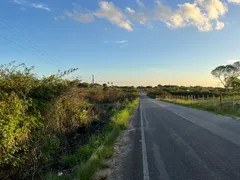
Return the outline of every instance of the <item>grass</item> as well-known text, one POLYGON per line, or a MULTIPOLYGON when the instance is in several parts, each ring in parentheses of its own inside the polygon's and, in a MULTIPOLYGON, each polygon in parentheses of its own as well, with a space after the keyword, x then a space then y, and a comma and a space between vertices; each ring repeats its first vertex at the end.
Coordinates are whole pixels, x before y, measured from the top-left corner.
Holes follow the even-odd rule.
POLYGON ((56 173, 51 173, 47 176, 46 180, 63 180, 74 179, 87 180, 91 180, 97 170, 104 166, 103 164, 104 160, 112 157, 113 155, 114 144, 121 131, 125 129, 127 125, 131 115, 138 105, 140 99, 137 99, 132 102, 128 103, 124 109, 119 111, 115 112, 111 119, 111 123, 107 124, 103 129, 98 135, 93 135, 90 139, 87 145, 80 147, 74 154, 62 157, 61 161, 63 166, 67 167, 73 170, 73 172, 59 177, 56 173))
POLYGON ((167 98, 163 99, 158 99, 164 101, 181 105, 191 108, 203 110, 226 116, 228 116, 234 118, 239 118, 240 116, 240 109, 239 105, 235 104, 234 107, 231 101, 230 103, 231 98, 230 97, 226 97, 228 98, 225 98, 221 106, 220 103, 218 99, 199 100, 183 99, 179 99, 175 98, 171 99, 167 98))

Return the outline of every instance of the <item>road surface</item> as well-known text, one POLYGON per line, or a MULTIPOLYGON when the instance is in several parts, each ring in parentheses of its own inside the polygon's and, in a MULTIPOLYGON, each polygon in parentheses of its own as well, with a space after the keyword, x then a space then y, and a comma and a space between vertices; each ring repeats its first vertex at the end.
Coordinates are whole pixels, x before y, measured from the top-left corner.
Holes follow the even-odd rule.
POLYGON ((240 180, 240 121, 225 117, 212 114, 204 111, 196 110, 172 104, 151 99, 141 93, 140 100, 140 105, 132 120, 129 128, 122 136, 117 145, 117 155, 113 161, 111 174, 109 180, 240 180))

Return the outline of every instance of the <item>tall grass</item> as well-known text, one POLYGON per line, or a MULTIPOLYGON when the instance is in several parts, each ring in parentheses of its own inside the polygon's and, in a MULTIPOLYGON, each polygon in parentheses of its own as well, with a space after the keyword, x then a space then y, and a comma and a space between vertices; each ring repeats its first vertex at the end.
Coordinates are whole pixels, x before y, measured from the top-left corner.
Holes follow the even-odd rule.
POLYGON ((67 156, 62 157, 61 161, 63 165, 73 169, 73 172, 60 177, 53 173, 49 174, 46 179, 50 180, 61 179, 73 179, 89 180, 93 177, 96 171, 103 166, 103 160, 112 157, 114 144, 121 131, 125 129, 132 114, 138 105, 139 99, 137 98, 131 102, 127 102, 124 109, 118 111, 114 111, 114 112, 111 118, 111 122, 105 126, 101 132, 97 135, 92 135, 87 145, 79 148, 74 154, 67 156))
POLYGON ((235 118, 239 118, 240 116, 240 105, 238 104, 237 104, 239 97, 235 97, 235 104, 233 104, 233 98, 229 96, 228 97, 224 97, 221 105, 219 98, 211 98, 203 100, 204 99, 186 99, 172 98, 168 98, 158 99, 160 100, 177 104, 192 108, 203 110, 215 113, 215 114, 219 114, 232 117, 235 118))
POLYGON ((106 134, 99 133, 103 125, 107 123, 111 115, 126 106, 123 103, 125 99, 131 100, 138 97, 138 90, 133 87, 128 87, 124 88, 118 87, 108 87, 95 84, 93 88, 89 88, 89 84, 80 83, 79 79, 70 80, 65 77, 78 69, 74 68, 48 76, 38 77, 33 71, 33 67, 28 67, 23 64, 16 64, 14 62, 4 65, 0 65, 0 179, 38 179, 50 169, 59 167, 59 157, 76 151, 76 149, 82 146, 74 155, 61 158, 61 162, 67 167, 71 167, 86 161, 91 157, 93 153, 104 141, 106 134), (97 134, 90 139, 91 134, 97 134), (117 110, 112 113, 112 108, 117 110), (89 145, 83 146, 89 141, 89 145))

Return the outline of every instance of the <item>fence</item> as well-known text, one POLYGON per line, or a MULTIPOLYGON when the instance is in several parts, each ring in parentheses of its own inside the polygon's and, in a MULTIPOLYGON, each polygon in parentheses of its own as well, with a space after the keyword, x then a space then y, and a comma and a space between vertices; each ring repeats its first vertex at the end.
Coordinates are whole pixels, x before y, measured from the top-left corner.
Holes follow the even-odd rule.
POLYGON ((238 95, 232 95, 224 96, 222 95, 218 97, 212 96, 200 96, 190 95, 188 96, 169 96, 164 98, 162 97, 156 97, 157 99, 170 101, 173 102, 185 104, 206 104, 219 106, 232 105, 233 107, 237 105, 240 105, 240 96, 238 95))

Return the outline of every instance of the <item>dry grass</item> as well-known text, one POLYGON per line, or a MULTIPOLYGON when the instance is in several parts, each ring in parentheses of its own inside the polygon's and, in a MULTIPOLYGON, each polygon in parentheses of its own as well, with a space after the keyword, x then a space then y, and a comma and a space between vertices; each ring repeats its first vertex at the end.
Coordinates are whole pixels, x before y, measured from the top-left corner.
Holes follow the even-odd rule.
POLYGON ((160 100, 173 103, 178 104, 192 108, 204 110, 218 114, 219 114, 232 117, 235 118, 239 118, 240 116, 240 107, 238 103, 240 98, 239 96, 235 97, 235 102, 233 105, 233 97, 229 96, 227 97, 223 97, 222 102, 222 104, 220 104, 220 100, 219 98, 199 99, 186 99, 170 98, 158 99, 160 100))

